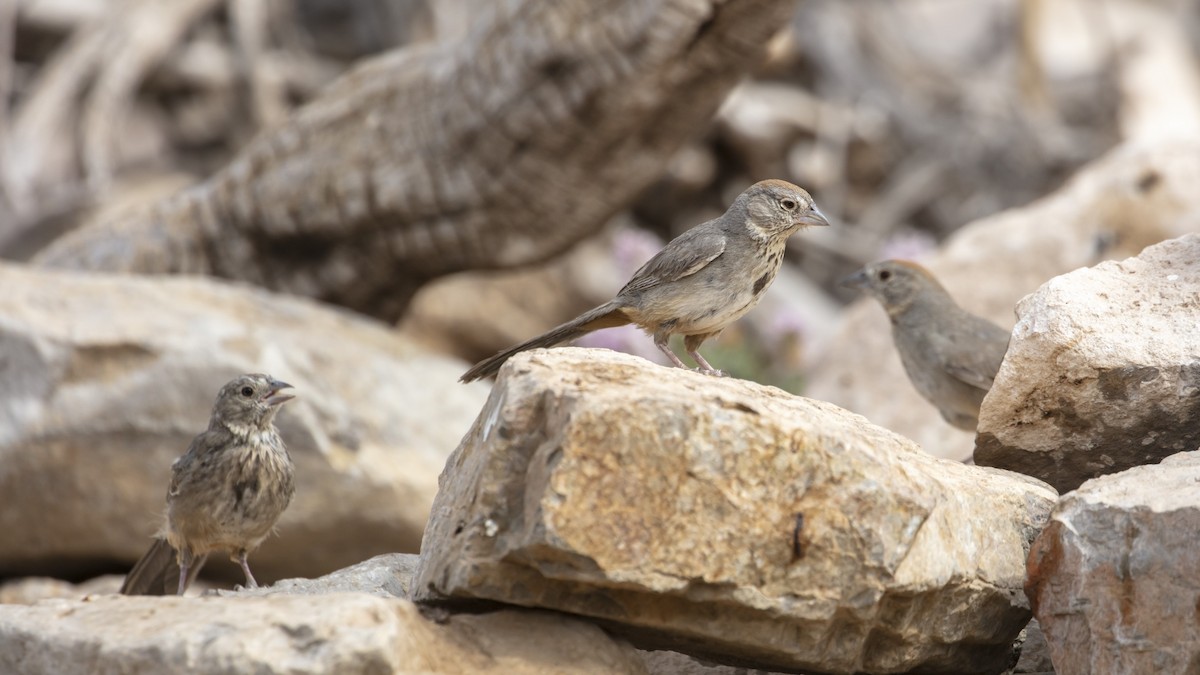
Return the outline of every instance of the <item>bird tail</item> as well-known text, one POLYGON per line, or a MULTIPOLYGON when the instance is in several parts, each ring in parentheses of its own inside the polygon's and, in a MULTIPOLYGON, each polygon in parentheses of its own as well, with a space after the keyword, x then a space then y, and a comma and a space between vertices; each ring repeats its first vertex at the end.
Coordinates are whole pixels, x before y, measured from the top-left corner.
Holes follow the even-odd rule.
MULTIPOLYGON (((126 577, 119 592, 125 595, 176 595, 179 579, 180 569, 175 551, 164 537, 156 537, 150 548, 135 565, 126 577)), ((207 556, 197 556, 193 561, 185 584, 189 586, 205 563, 207 556)))
POLYGON ((494 375, 507 360, 516 354, 530 349, 552 347, 575 339, 596 330, 630 324, 631 320, 625 313, 620 305, 614 300, 588 311, 576 318, 551 330, 546 333, 504 350, 489 358, 482 360, 460 377, 460 382, 470 382, 488 376, 494 375))

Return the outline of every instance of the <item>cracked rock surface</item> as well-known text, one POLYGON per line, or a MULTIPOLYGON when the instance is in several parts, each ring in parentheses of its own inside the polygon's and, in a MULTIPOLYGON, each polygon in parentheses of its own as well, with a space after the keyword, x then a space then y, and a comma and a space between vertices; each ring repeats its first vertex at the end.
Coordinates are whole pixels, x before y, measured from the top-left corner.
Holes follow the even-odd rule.
POLYGON ((1025 476, 933 458, 911 442, 830 404, 796 397, 771 387, 658 367, 638 358, 599 350, 565 348, 520 354, 505 367, 476 423, 447 463, 426 533, 412 594, 420 601, 490 600, 588 615, 644 647, 676 650, 728 664, 833 673, 875 672, 993 673, 1005 670, 1013 639, 1031 616, 1022 591, 1026 554, 1057 496, 1049 486, 1025 476))

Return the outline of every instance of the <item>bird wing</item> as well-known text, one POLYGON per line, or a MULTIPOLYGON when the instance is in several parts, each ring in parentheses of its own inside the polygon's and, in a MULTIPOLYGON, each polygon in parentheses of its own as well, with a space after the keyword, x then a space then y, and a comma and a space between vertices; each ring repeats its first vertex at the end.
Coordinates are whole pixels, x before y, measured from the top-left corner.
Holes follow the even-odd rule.
POLYGON ((179 492, 180 484, 186 468, 191 463, 192 459, 190 452, 174 460, 171 466, 171 479, 168 486, 167 501, 170 502, 179 492))
POLYGON ((171 479, 169 484, 167 498, 168 502, 178 495, 183 479, 190 473, 190 469, 193 464, 203 460, 202 456, 205 448, 213 445, 214 442, 220 439, 211 439, 214 433, 211 429, 202 432, 193 438, 186 452, 175 460, 171 466, 171 479))
POLYGON ((621 295, 641 292, 664 283, 672 282, 696 273, 724 253, 727 238, 720 231, 699 226, 684 233, 672 241, 637 271, 621 291, 621 295))
POLYGON ((1009 333, 1001 328, 982 319, 972 322, 962 339, 951 339, 946 345, 949 356, 946 363, 946 370, 948 374, 970 385, 986 391, 990 389, 1008 348, 1009 333))

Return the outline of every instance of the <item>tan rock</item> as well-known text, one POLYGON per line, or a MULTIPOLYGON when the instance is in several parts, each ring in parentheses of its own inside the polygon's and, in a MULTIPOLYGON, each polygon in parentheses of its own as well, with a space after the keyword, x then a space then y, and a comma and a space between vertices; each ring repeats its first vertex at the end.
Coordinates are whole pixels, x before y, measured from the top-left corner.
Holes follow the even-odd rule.
POLYGON ((1139 256, 1119 262, 1107 262, 1055 278, 1021 301, 1009 351, 981 411, 975 459, 977 463, 1014 470, 1046 480, 1061 491, 1072 490, 1088 478, 1154 462, 1175 453, 1200 447, 1200 235, 1189 235, 1147 248, 1139 256))
POLYGON ((0 672, 28 675, 88 675, 119 672, 124 675, 229 673, 374 675, 494 673, 498 675, 593 674, 645 675, 645 671, 634 648, 612 639, 596 626, 555 614, 524 610, 508 610, 479 615, 452 616, 440 624, 425 618, 411 602, 356 593, 334 593, 316 599, 304 596, 168 598, 103 596, 81 601, 49 600, 32 606, 0 605, 0 672))
MULTIPOLYGON (((439 470, 486 396, 487 386, 462 386, 455 381, 465 364, 433 355, 396 336, 388 327, 324 306, 247 287, 198 278, 145 278, 51 272, 0 265, 0 492, 6 501, 0 515, 0 574, 76 575, 111 570, 114 559, 134 563, 160 524, 171 463, 205 425, 218 387, 235 374, 264 370, 296 386, 299 397, 282 411, 277 422, 297 465, 298 494, 272 537, 251 558, 260 580, 320 574, 386 551, 417 551, 439 470)), ((236 577, 236 566, 214 558, 206 569, 236 577)))
POLYGON ((1061 499, 1030 555, 1027 591, 1047 640, 1056 672, 1060 675, 1159 673, 1166 675, 1200 673, 1200 518, 1200 451, 1173 455, 1157 465, 1144 466, 1088 481, 1061 499))
POLYGON ((79 598, 93 594, 113 594, 118 592, 123 580, 123 576, 115 575, 105 575, 77 584, 62 580, 46 577, 28 577, 9 580, 0 585, 0 604, 33 604, 41 600, 56 598, 79 598))
MULTIPOLYGON (((1008 328, 1013 325, 1016 301, 1053 277, 1084 266, 1134 255, 1150 244, 1200 230, 1200 192, 1193 187, 1200 181, 1200 140, 1148 147, 1133 145, 1120 147, 1082 170, 1061 190, 1032 204, 974 222, 957 231, 934 258, 923 261, 964 308, 1008 328)), ((974 435, 950 427, 912 387, 895 352, 886 315, 876 302, 864 299, 850 308, 805 388, 806 395, 827 400, 868 417, 873 422, 909 437, 937 456, 958 459, 971 457, 974 435)))
POLYGON ((655 366, 634 357, 598 350, 564 348, 523 353, 504 368, 491 398, 443 473, 413 587, 416 599, 479 598, 556 609, 602 619, 616 632, 637 636, 639 646, 676 650, 718 661, 761 668, 842 673, 860 672, 995 673, 1007 667, 1012 641, 1030 617, 1021 589, 1027 549, 1054 502, 1053 489, 1025 476, 938 460, 910 442, 828 403, 799 398, 759 384, 655 366))

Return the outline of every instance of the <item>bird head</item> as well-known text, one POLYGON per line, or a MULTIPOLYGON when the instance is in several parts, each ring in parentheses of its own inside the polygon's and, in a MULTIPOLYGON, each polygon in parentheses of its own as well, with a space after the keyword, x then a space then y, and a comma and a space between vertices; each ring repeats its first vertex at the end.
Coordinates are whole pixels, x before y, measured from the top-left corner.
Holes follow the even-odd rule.
POLYGON ((803 227, 812 226, 828 226, 829 222, 816 206, 810 194, 802 188, 782 180, 772 179, 759 182, 747 189, 735 202, 735 207, 741 208, 745 214, 745 222, 751 232, 762 238, 774 238, 780 236, 789 236, 803 227))
POLYGON ((841 280, 841 285, 866 291, 878 300, 889 314, 894 317, 908 309, 920 297, 924 295, 948 296, 939 282, 924 268, 912 262, 900 260, 888 260, 869 264, 857 272, 841 280))
POLYGON ((243 375, 235 378, 223 386, 218 395, 213 410, 213 423, 219 422, 234 432, 249 433, 253 431, 268 429, 281 405, 295 397, 283 391, 293 388, 289 384, 276 380, 269 375, 256 373, 243 375))

